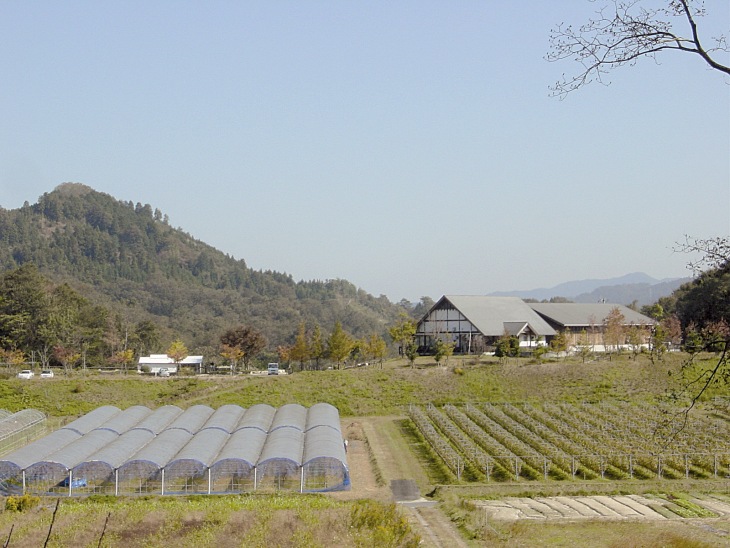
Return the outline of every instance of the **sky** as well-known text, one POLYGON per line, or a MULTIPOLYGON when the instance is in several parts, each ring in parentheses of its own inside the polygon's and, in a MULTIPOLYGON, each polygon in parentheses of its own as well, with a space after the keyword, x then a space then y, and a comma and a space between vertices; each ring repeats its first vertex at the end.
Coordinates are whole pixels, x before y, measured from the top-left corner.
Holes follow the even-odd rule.
MULTIPOLYGON (((592 84, 561 99, 550 96, 549 85, 578 69, 575 61, 546 62, 550 30, 560 23, 583 24, 602 3, 584 0, 458 1, 226 1, 0 1, 0 208, 15 209, 66 182, 82 183, 121 200, 150 205, 168 215, 172 225, 259 270, 286 272, 296 280, 344 279, 372 294, 397 300, 549 287, 571 280, 604 279, 640 271, 659 279, 688 276, 687 256, 673 251, 686 235, 701 238, 730 235, 730 78, 709 69, 697 56, 671 52, 610 73, 610 85, 592 84)), ((708 37, 730 32, 730 2, 706 0, 707 16, 699 20, 700 33, 708 37)))

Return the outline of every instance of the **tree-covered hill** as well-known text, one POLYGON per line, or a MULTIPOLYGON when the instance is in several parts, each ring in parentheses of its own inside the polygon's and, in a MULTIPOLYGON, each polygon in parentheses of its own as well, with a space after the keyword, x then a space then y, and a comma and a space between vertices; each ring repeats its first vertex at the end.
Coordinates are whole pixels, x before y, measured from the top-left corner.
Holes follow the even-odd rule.
POLYGON ((166 215, 147 204, 124 202, 80 184, 66 183, 40 197, 37 203, 12 210, 0 209, 0 274, 30 263, 36 265, 43 276, 57 284, 66 283, 91 301, 109 308, 124 322, 154 321, 165 340, 179 337, 192 349, 216 346, 220 335, 231 326, 245 324, 255 327, 267 337, 271 349, 292 342, 299 324, 318 325, 327 333, 337 321, 356 338, 374 333, 382 335, 403 309, 383 296, 376 298, 345 280, 305 281, 295 282, 290 275, 273 271, 257 271, 168 224, 166 215))

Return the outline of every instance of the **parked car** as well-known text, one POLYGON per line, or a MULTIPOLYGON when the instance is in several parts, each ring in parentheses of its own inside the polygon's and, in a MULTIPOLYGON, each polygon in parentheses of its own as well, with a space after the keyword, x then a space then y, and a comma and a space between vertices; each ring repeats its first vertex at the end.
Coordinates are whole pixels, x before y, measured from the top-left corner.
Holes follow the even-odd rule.
POLYGON ((52 370, 42 370, 40 376, 42 378, 53 378, 54 376, 54 374, 52 370))
MULTIPOLYGON (((84 478, 73 478, 71 482, 71 488, 87 487, 87 480, 84 478)), ((69 487, 69 478, 67 477, 59 484, 64 487, 69 487)))
POLYGON ((29 370, 23 370, 19 373, 18 373, 17 377, 23 379, 31 379, 35 376, 34 375, 33 371, 29 370))
POLYGON ((166 368, 160 368, 158 372, 158 376, 163 377, 170 377, 170 371, 166 368))
POLYGON ((279 375, 279 363, 269 363, 267 368, 268 374, 269 375, 279 375))

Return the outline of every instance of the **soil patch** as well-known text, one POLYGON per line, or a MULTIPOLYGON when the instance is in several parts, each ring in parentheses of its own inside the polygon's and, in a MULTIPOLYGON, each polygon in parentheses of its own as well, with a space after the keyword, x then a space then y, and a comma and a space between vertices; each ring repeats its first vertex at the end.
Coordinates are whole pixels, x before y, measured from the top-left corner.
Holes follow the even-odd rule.
MULTIPOLYGON (((642 520, 661 521, 669 519, 681 519, 697 517, 697 510, 693 516, 690 512, 683 513, 678 505, 660 497, 647 497, 635 495, 616 496, 545 497, 528 498, 516 497, 499 500, 478 500, 473 503, 484 509, 488 519, 499 521, 538 520, 578 520, 582 519, 617 520, 642 520)), ((730 517, 730 503, 725 501, 692 499, 689 503, 718 518, 730 517)))

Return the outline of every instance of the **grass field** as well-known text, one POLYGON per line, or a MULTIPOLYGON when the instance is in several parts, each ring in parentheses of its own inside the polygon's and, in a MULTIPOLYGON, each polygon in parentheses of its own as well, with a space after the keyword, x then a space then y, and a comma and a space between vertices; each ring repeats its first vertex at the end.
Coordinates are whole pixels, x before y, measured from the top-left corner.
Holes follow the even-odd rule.
MULTIPOLYGON (((653 403, 679 384, 681 355, 669 355, 665 361, 654 365, 644 355, 634 359, 622 357, 583 364, 577 360, 536 364, 518 358, 503 364, 495 359, 452 358, 447 367, 437 367, 428 358, 420 358, 413 370, 401 361, 388 361, 383 369, 374 367, 353 369, 303 372, 279 377, 237 376, 185 376, 165 378, 140 377, 135 373, 124 375, 101 375, 93 371, 74 373, 72 377, 58 376, 54 379, 15 380, 10 371, 5 375, 8 381, 0 384, 0 407, 14 412, 24 408, 36 408, 53 417, 79 416, 101 405, 113 404, 123 408, 133 405, 159 406, 171 403, 183 407, 195 404, 204 404, 216 407, 231 403, 246 407, 258 403, 266 403, 277 407, 287 403, 299 403, 306 406, 322 401, 335 405, 343 416, 381 416, 403 414, 407 405, 413 403, 525 402, 597 402, 613 399, 653 403)), ((713 386, 707 397, 730 394, 727 388, 713 386)), ((709 355, 705 367, 712 363, 709 355)))
POLYGON ((266 495, 194 497, 148 497, 131 499, 110 497, 83 499, 61 499, 57 510, 55 500, 44 499, 43 503, 22 512, 7 511, 0 513, 0 532, 3 544, 10 538, 9 546, 42 546, 50 533, 49 547, 167 547, 172 546, 196 548, 202 547, 279 546, 305 547, 326 546, 417 546, 418 538, 392 505, 369 501, 338 501, 322 496, 283 494, 266 495))
MULTIPOLYGON (((46 412, 55 426, 103 405, 113 404, 119 407, 204 404, 215 408, 230 403, 246 407, 263 402, 271 405, 329 403, 338 407, 344 423, 362 424, 359 433, 368 449, 379 489, 369 502, 329 496, 270 495, 246 497, 229 497, 63 500, 57 515, 50 546, 97 546, 103 530, 103 546, 290 546, 405 546, 415 542, 416 534, 387 503, 383 493, 392 478, 412 477, 424 494, 432 492, 469 544, 512 546, 696 546, 725 545, 730 524, 694 519, 661 523, 624 522, 538 523, 522 521, 506 524, 487 523, 474 502, 479 499, 550 494, 551 490, 580 492, 668 491, 663 484, 642 483, 641 487, 600 480, 592 487, 568 482, 529 482, 467 485, 457 481, 418 434, 407 414, 409 404, 528 403, 533 405, 617 402, 652 406, 682 385, 681 355, 671 355, 655 365, 646 356, 606 359, 583 364, 577 360, 537 363, 515 358, 504 364, 495 359, 452 358, 446 367, 439 367, 422 357, 413 369, 401 361, 386 362, 384 367, 297 373, 279 377, 227 376, 157 378, 87 372, 47 379, 19 380, 6 373, 7 381, 0 383, 0 407, 12 411, 33 407, 46 412)), ((54 500, 48 499, 29 511, 0 513, 0 535, 7 536, 14 523, 12 546, 42 545, 52 518, 54 500)), ((728 491, 727 481, 685 482, 676 479, 675 492, 728 491)), ((704 399, 729 395, 726 386, 714 386, 704 399)), ((710 355, 698 368, 711 366, 710 355)))

